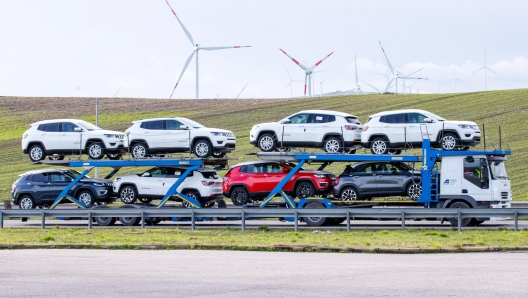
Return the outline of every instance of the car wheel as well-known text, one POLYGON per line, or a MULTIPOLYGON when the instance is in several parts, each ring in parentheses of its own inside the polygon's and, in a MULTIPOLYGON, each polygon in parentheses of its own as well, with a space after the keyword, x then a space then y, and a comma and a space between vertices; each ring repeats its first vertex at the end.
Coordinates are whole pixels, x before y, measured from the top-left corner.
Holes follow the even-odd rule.
MULTIPOLYGON (((320 217, 306 216, 308 217, 303 217, 303 220, 310 226, 320 226, 324 225, 327 219, 324 217, 320 217)), ((304 206, 304 208, 324 208, 326 207, 322 204, 317 202, 311 202, 304 206)))
POLYGON ((340 195, 339 198, 343 203, 348 204, 353 203, 351 202, 355 201, 359 200, 359 196, 356 190, 352 187, 347 187, 342 190, 340 195))
POLYGON ((193 147, 193 151, 195 155, 199 158, 205 158, 209 157, 212 153, 212 149, 211 145, 209 141, 204 139, 201 139, 196 142, 193 147))
POLYGON ((116 220, 116 218, 114 217, 95 217, 95 219, 96 223, 100 226, 111 226, 115 224, 116 220))
POLYGON ((323 146, 324 146, 324 148, 325 152, 330 153, 339 153, 343 151, 343 142, 339 139, 335 137, 331 137, 327 139, 326 139, 323 146))
MULTIPOLYGON (((464 202, 459 202, 456 202, 450 205, 449 208, 470 208, 470 206, 464 202)), ((468 217, 462 219, 461 226, 464 227, 468 225, 472 220, 472 218, 468 217)), ((448 219, 451 225, 451 226, 456 227, 458 226, 458 219, 456 218, 450 218, 448 219)))
POLYGON ((458 139, 455 134, 451 133, 445 133, 441 138, 440 145, 441 143, 441 148, 444 150, 454 150, 458 148, 459 143, 458 139))
POLYGON ((231 193, 231 199, 233 204, 237 206, 240 206, 248 203, 249 199, 249 195, 246 189, 242 187, 236 187, 231 193))
MULTIPOLYGON (((199 194, 195 191, 185 191, 183 194, 186 196, 199 202, 199 194)), ((187 208, 191 208, 195 207, 194 204, 191 203, 182 199, 182 203, 183 207, 187 208)))
POLYGON ((62 155, 52 155, 48 157, 48 159, 53 161, 60 160, 64 160, 64 156, 62 155))
POLYGON ((315 190, 313 185, 312 184, 312 183, 304 181, 298 184, 295 191, 297 197, 301 199, 303 198, 312 197, 315 195, 315 190))
POLYGON ((132 204, 136 202, 138 195, 136 190, 135 187, 129 185, 122 188, 120 192, 120 197, 121 201, 125 204, 132 204))
POLYGON ((226 153, 217 152, 213 152, 212 155, 212 157, 217 158, 222 158, 226 156, 226 153))
POLYGON ((371 143, 370 147, 372 154, 387 154, 389 153, 389 149, 388 142, 383 138, 375 138, 371 143))
POLYGON ((138 159, 142 158, 146 158, 148 154, 148 150, 147 146, 143 143, 137 143, 132 146, 131 151, 132 157, 138 159))
POLYGON ((407 195, 408 195, 410 199, 415 200, 419 199, 421 194, 422 194, 422 188, 421 184, 416 184, 412 182, 408 184, 407 191, 407 195))
POLYGON ((104 147, 102 143, 91 143, 87 148, 87 153, 89 158, 91 159, 98 160, 104 157, 104 147))
POLYGON ((141 218, 139 217, 120 217, 119 219, 122 224, 122 225, 127 226, 133 226, 138 225, 141 220, 141 218))
POLYGON ((94 205, 95 201, 94 195, 93 195, 91 191, 87 190, 83 190, 78 193, 77 200, 81 202, 88 208, 92 207, 94 205))
POLYGON ((259 139, 258 140, 258 146, 261 151, 266 152, 270 152, 275 150, 277 146, 276 139, 274 135, 270 133, 266 133, 262 135, 261 135, 259 139))
POLYGON ((120 154, 108 154, 106 155, 108 159, 113 160, 117 160, 121 159, 122 155, 120 154))
POLYGON ((29 152, 29 156, 31 160, 31 161, 36 162, 45 159, 46 156, 43 147, 40 145, 34 145, 30 147, 29 152))
POLYGON ((20 209, 35 209, 36 206, 34 201, 32 197, 29 195, 25 195, 21 197, 18 204, 20 209))
POLYGON ((139 198, 139 201, 143 203, 150 203, 152 200, 153 199, 147 198, 139 198))

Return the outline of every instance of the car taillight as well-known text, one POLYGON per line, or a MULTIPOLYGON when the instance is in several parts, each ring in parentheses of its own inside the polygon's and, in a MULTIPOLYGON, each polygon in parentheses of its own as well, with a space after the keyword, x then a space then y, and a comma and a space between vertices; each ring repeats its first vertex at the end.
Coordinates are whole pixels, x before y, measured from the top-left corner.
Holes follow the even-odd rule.
POLYGON ((228 181, 229 177, 228 176, 224 176, 223 179, 223 181, 228 181))
POLYGON ((28 135, 29 134, 25 133, 23 135, 23 139, 25 139, 28 135))
POLYGON ((12 186, 12 191, 14 191, 16 187, 16 186, 14 183, 12 186))
POLYGON ((357 128, 357 126, 347 125, 344 126, 346 130, 356 130, 357 128))
POLYGON ((125 131, 124 135, 127 137, 129 136, 130 132, 129 131, 125 131))
POLYGON ((368 126, 364 126, 363 129, 363 131, 367 131, 368 130, 368 126))
POLYGON ((201 181, 201 183, 205 186, 210 186, 214 184, 214 181, 201 181))
POLYGON ((336 186, 339 182, 340 178, 338 177, 336 178, 335 179, 334 183, 336 186))

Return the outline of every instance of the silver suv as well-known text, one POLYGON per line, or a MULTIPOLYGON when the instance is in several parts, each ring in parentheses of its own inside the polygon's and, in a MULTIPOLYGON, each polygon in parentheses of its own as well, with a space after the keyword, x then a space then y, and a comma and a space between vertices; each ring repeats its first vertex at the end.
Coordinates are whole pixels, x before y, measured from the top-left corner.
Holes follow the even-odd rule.
POLYGON ((469 149, 469 146, 477 145, 480 141, 481 133, 478 126, 475 122, 465 121, 453 121, 447 120, 433 113, 423 110, 411 109, 409 110, 402 110, 382 112, 370 116, 368 121, 364 124, 361 141, 364 147, 369 148, 373 154, 399 154, 403 148, 421 148, 423 138, 427 137, 431 142, 432 146, 439 147, 445 150, 469 149))
POLYGON ((33 162, 45 159, 49 155, 49 159, 58 160, 63 160, 65 155, 73 155, 82 153, 86 153, 91 159, 101 159, 106 154, 109 159, 119 159, 124 152, 123 133, 116 131, 105 130, 86 121, 75 119, 57 119, 36 122, 32 124, 28 130, 23 134, 21 143, 24 154, 28 154, 33 162))

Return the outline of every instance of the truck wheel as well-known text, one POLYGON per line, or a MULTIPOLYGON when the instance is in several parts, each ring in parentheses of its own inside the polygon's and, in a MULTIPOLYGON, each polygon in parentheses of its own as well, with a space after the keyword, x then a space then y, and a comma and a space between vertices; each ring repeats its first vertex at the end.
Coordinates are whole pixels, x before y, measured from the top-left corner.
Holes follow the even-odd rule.
POLYGON ((136 190, 135 187, 129 185, 124 187, 123 187, 120 192, 120 197, 121 201, 125 204, 133 204, 136 202, 138 195, 136 190))
POLYGON ((95 219, 96 223, 100 226, 112 226, 116 222, 116 218, 114 217, 95 217, 95 219))
POLYGON ((206 158, 212 155, 212 147, 209 141, 204 139, 201 139, 196 142, 193 147, 193 151, 195 155, 199 158, 206 158))
POLYGON ((377 137, 379 138, 376 138, 371 142, 370 147, 372 154, 378 154, 376 155, 384 154, 388 154, 389 152, 389 146, 387 141, 383 138, 377 137))
POLYGON ((87 153, 89 158, 94 160, 98 160, 103 158, 105 154, 104 151, 104 147, 102 143, 98 142, 93 142, 95 143, 91 143, 87 148, 87 153))
POLYGON ((335 137, 331 137, 327 139, 326 139, 324 143, 323 148, 324 149, 326 153, 339 153, 343 151, 342 141, 339 139, 335 137))
MULTIPOLYGON (((448 208, 471 208, 469 205, 464 202, 459 202, 456 202, 450 205, 448 208)), ((468 217, 462 219, 461 226, 464 227, 468 225, 472 220, 472 218, 468 217)), ((456 218, 450 218, 448 219, 451 225, 451 226, 456 227, 458 226, 458 219, 456 218)))
POLYGON ((120 217, 119 219, 121 223, 125 226, 133 226, 138 225, 141 220, 141 217, 120 217))
POLYGON ((276 139, 274 135, 270 133, 266 133, 262 135, 261 135, 258 140, 258 146, 261 151, 266 152, 270 152, 275 150, 277 146, 276 139))
POLYGON ((132 157, 136 159, 145 158, 147 157, 148 153, 148 149, 146 145, 146 144, 141 143, 137 143, 132 146, 131 151, 132 157))
POLYGON ((346 218, 327 218, 325 224, 327 226, 334 226, 339 225, 345 221, 346 221, 346 218))
POLYGON ((46 156, 43 147, 40 145, 32 145, 29 150, 29 154, 28 154, 31 161, 36 162, 45 159, 46 156))
POLYGON ((408 195, 410 199, 416 200, 419 199, 422 192, 422 186, 419 184, 417 184, 410 182, 407 188, 407 195, 408 195))
POLYGON ((239 206, 243 205, 248 203, 249 199, 249 195, 245 188, 241 187, 236 187, 231 193, 231 199, 234 205, 239 206))
POLYGON ((459 141, 455 134, 451 133, 447 133, 442 136, 440 143, 443 150, 453 150, 457 149, 458 145, 459 145, 459 141))
POLYGON ((302 198, 313 197, 315 194, 315 190, 313 185, 311 184, 313 183, 307 182, 306 181, 298 184, 296 188, 296 195, 298 198, 302 198))
POLYGON ((94 195, 93 195, 91 191, 87 190, 82 190, 82 191, 78 193, 77 200, 81 202, 88 208, 92 207, 94 205, 95 201, 94 195))
MULTIPOLYGON (((327 219, 324 217, 313 217, 309 216, 307 217, 303 217, 303 220, 310 226, 320 226, 324 225, 327 219)), ((315 209, 321 208, 325 208, 323 204, 316 202, 311 202, 304 206, 304 208, 317 208, 315 209)))

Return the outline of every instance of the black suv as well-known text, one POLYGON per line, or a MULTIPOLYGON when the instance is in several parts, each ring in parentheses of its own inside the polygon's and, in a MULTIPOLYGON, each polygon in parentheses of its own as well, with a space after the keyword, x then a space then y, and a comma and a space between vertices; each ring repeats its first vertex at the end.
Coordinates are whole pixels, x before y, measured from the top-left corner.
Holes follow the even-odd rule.
MULTIPOLYGON (((64 188, 81 174, 73 169, 47 169, 27 172, 19 176, 12 186, 12 203, 19 205, 20 209, 33 209, 37 206, 48 206, 52 204, 64 188)), ((85 204, 87 207, 91 207, 97 202, 111 202, 115 200, 115 196, 112 189, 113 181, 108 179, 98 179, 85 176, 69 190, 68 195, 73 197, 85 204)), ((62 199, 63 202, 70 201, 62 199)))

